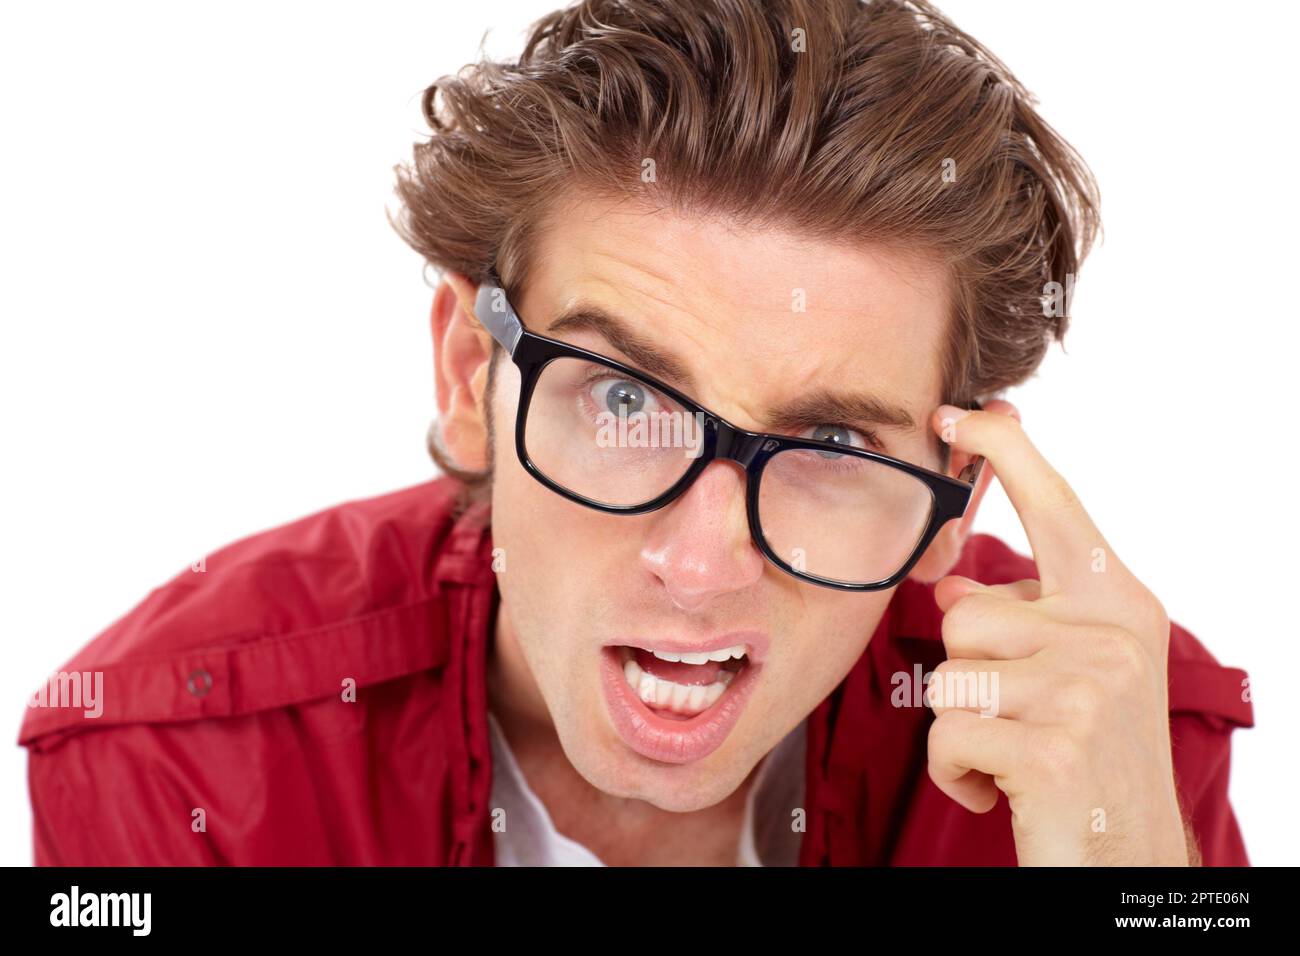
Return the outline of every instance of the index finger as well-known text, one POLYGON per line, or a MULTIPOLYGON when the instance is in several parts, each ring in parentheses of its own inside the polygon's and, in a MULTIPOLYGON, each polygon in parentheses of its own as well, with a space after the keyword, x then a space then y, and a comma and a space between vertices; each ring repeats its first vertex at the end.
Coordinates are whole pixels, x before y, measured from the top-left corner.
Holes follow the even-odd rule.
POLYGON ((1058 591, 1065 582, 1083 582, 1099 549, 1106 554, 1110 549, 1068 482, 1050 465, 1030 440, 1019 422, 1010 416, 986 411, 970 411, 943 404, 933 414, 933 425, 942 439, 954 448, 985 458, 1002 484, 1027 533, 1045 596, 1058 591))

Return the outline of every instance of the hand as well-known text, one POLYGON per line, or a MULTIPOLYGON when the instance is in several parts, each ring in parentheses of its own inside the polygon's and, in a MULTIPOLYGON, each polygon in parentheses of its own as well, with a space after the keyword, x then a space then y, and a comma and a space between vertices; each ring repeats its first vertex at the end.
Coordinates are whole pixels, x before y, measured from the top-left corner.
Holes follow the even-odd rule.
POLYGON ((1040 579, 989 587, 955 575, 937 583, 935 597, 943 613, 942 635, 948 658, 935 672, 926 694, 937 715, 928 738, 929 774, 939 788, 970 811, 981 813, 994 807, 999 789, 1008 796, 1020 865, 1187 865, 1189 852, 1173 775, 1167 695, 1167 660, 1170 624, 1163 606, 1116 557, 1070 487, 1035 448, 1015 418, 990 410, 966 413, 951 406, 939 406, 931 425, 953 448, 984 457, 1003 485, 1028 535, 1040 579))

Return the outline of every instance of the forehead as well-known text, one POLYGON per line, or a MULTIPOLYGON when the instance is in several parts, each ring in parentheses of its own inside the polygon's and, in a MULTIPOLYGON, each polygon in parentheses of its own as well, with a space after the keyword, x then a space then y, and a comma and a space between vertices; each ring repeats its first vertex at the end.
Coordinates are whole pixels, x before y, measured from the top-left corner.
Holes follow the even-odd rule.
POLYGON ((532 265, 526 289, 516 306, 528 327, 541 333, 550 321, 578 303, 599 305, 690 365, 708 386, 697 399, 716 402, 716 412, 757 419, 760 403, 812 386, 865 388, 910 409, 916 421, 924 421, 940 396, 942 357, 949 312, 949 286, 945 271, 935 262, 883 246, 829 242, 774 228, 743 227, 728 219, 678 213, 637 201, 569 197, 538 226, 528 257, 532 265))

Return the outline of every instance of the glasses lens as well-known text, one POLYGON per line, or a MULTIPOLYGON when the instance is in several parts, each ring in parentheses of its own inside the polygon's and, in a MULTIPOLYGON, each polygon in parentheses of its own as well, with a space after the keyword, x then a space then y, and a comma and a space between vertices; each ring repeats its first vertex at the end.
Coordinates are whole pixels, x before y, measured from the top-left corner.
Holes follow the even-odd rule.
POLYGON ((926 483, 901 470, 866 458, 818 450, 788 449, 773 455, 762 473, 759 494, 759 520, 763 536, 775 554, 798 571, 847 584, 871 584, 890 578, 908 562, 927 526, 933 506, 933 497, 926 483))
POLYGON ((574 358, 558 358, 546 364, 536 383, 525 424, 524 443, 530 461, 551 481, 594 502, 613 507, 635 507, 658 497, 680 480, 703 451, 703 416, 687 413, 677 402, 639 378, 596 363, 574 358))

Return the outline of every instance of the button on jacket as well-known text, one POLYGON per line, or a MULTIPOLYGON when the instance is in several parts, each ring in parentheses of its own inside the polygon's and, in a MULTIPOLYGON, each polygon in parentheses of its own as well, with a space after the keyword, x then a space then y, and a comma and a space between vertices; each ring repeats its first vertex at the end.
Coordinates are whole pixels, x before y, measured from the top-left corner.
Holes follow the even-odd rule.
MULTIPOLYGON (((164 584, 82 649, 59 673, 102 674, 102 714, 58 704, 57 694, 26 710, 18 742, 28 748, 37 865, 492 865, 491 762, 485 667, 498 598, 485 505, 458 514, 456 480, 440 478, 392 493, 344 504, 230 544, 164 584)), ((988 814, 972 814, 939 792, 925 772, 929 708, 892 706, 893 674, 929 671, 945 657, 932 587, 908 580, 899 585, 865 652, 834 692, 808 716, 804 768, 805 826, 798 857, 801 865, 1014 865, 1016 857, 1006 797, 988 814)), ((1254 722, 1242 671, 1220 666, 1191 634, 1174 624, 1169 651, 1169 706, 1177 789, 1206 865, 1241 865, 1248 860, 1227 794, 1231 732, 1254 722)), ((989 535, 973 535, 953 572, 990 584, 1036 576, 1033 562, 989 535)))

